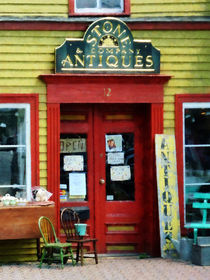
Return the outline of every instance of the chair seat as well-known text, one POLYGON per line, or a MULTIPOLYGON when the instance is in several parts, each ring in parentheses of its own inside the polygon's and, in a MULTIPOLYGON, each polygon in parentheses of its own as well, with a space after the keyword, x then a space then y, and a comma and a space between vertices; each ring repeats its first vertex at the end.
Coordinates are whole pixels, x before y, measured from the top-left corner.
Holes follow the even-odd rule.
POLYGON ((72 242, 72 243, 77 242, 83 243, 94 242, 95 241, 96 243, 97 239, 93 238, 92 240, 92 238, 86 239, 78 239, 80 238, 76 239, 75 238, 73 239, 68 239, 65 241, 69 243, 72 242))
POLYGON ((45 245, 46 249, 48 247, 58 248, 62 248, 71 247, 71 245, 68 241, 68 243, 49 243, 45 245))

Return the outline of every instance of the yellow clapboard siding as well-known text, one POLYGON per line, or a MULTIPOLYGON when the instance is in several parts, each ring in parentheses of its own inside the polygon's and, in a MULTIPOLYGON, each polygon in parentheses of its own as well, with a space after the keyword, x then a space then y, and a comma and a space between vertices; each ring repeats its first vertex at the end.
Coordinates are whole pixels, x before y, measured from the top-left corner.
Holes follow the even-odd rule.
POLYGON ((34 239, 28 239, 24 240, 1 240, 0 243, 0 262, 2 263, 24 261, 37 261, 37 247, 36 240, 34 239))
POLYGON ((42 170, 44 169, 40 170, 40 176, 42 179, 47 178, 47 170, 42 170))
POLYGON ((180 16, 178 17, 194 16, 201 17, 205 16, 209 16, 210 14, 210 12, 209 11, 197 12, 183 12, 185 11, 177 12, 168 12, 160 13, 155 12, 151 13, 152 12, 142 13, 135 13, 135 8, 133 9, 131 9, 131 18, 151 17, 173 17, 180 16))
MULTIPOLYGON (((163 4, 168 4, 172 3, 173 4, 177 3, 177 4, 181 3, 179 4, 187 3, 191 5, 193 3, 206 3, 210 1, 206 0, 147 0, 143 3, 138 0, 131 0, 131 5, 135 4, 139 5, 143 5, 144 3, 151 4, 158 4, 156 5, 163 4)), ((3 0, 5 1, 7 0, 3 0)))
POLYGON ((165 47, 161 49, 161 54, 164 55, 181 55, 185 54, 190 55, 195 55, 199 54, 206 55, 210 55, 210 47, 202 48, 184 47, 176 47, 170 46, 172 47, 165 47))
MULTIPOLYGON (((159 30, 136 30, 132 30, 132 33, 135 38, 142 39, 154 40, 155 39, 163 39, 163 42, 167 43, 168 41, 165 39, 173 39, 174 43, 173 47, 177 47, 177 41, 174 41, 176 39, 181 39, 182 43, 182 40, 191 39, 189 40, 196 39, 205 39, 205 40, 209 39, 209 30, 187 30, 189 31, 183 30, 163 30, 165 31, 159 30)), ((194 44, 194 40, 193 43, 191 40, 191 45, 190 47, 192 48, 194 44)), ((169 47, 168 44, 165 44, 165 47, 169 47)))
POLYGON ((47 127, 47 123, 46 120, 41 119, 39 122, 40 129, 41 128, 46 128, 47 127))
MULTIPOLYGON (((20 68, 17 72, 17 70, 12 69, 8 70, 10 69, 6 70, 0 70, 0 78, 18 77, 23 78, 36 78, 43 73, 42 72, 41 70, 34 70, 28 71, 21 69, 20 68)), ((49 74, 53 71, 48 70, 50 71, 46 71, 45 74, 49 74)))
POLYGON ((170 120, 174 120, 174 112, 164 112, 164 119, 170 120))
POLYGON ((0 54, 0 61, 10 61, 14 62, 18 61, 23 62, 21 61, 27 62, 25 61, 34 62, 40 62, 38 61, 45 62, 54 62, 54 54, 38 54, 40 55, 34 54, 27 54, 29 53, 22 54, 18 54, 18 55, 14 53, 15 54, 7 54, 3 53, 5 54, 0 54))
POLYGON ((173 120, 164 120, 164 128, 174 128, 175 126, 175 124, 173 120))
POLYGON ((161 60, 163 63, 168 62, 190 62, 192 63, 197 62, 201 62, 210 63, 210 55, 201 55, 203 54, 195 55, 183 55, 179 54, 181 55, 166 55, 161 58, 161 60))
POLYGON ((46 137, 47 133, 47 132, 45 128, 39 128, 39 135, 45 135, 46 137))
POLYGON ((29 13, 30 14, 36 14, 41 13, 50 14, 54 13, 55 14, 66 14, 68 13, 68 9, 67 5, 61 5, 50 3, 52 4, 46 4, 44 0, 42 3, 42 5, 38 4, 35 4, 31 3, 27 5, 28 4, 15 4, 17 5, 11 4, 7 4, 7 5, 0 3, 0 14, 19 14, 17 13, 25 14, 29 13))
MULTIPOLYGON (((16 38, 18 35, 20 39, 22 37, 27 37, 29 38, 34 37, 32 38, 39 37, 45 39, 46 45, 47 48, 49 44, 47 44, 49 38, 60 38, 62 44, 64 42, 66 38, 82 38, 84 34, 82 31, 71 31, 73 30, 67 31, 69 30, 61 31, 47 31, 27 30, 23 30, 25 31, 20 30, 16 31, 12 30, 4 30, 6 31, 0 30, 0 36, 2 37, 2 41, 4 37, 5 38, 9 37, 11 40, 14 36, 16 38)), ((15 44, 20 45, 20 42, 18 41, 15 42, 17 43, 15 44)), ((16 47, 16 45, 12 45, 14 46, 12 47, 16 47)))
POLYGON ((174 135, 174 128, 164 128, 164 134, 173 135, 174 135))
POLYGON ((37 4, 42 5, 44 1, 44 4, 49 4, 54 5, 59 4, 68 5, 68 0, 43 0, 45 1, 41 0, 30 0, 30 4, 29 1, 29 0, 1 0, 1 4, 11 4, 16 5, 14 4, 18 5, 25 4, 29 5, 32 4, 37 4))
POLYGON ((43 144, 45 144, 46 146, 47 142, 47 137, 45 136, 39 136, 40 145, 43 144))
POLYGON ((2 78, 0 81, 0 86, 3 85, 1 86, 5 85, 3 86, 9 85, 7 86, 11 85, 11 82, 16 85, 19 86, 41 86, 43 82, 42 81, 38 79, 22 78, 16 78, 10 77, 12 78, 2 78))
POLYGON ((41 145, 40 143, 39 148, 40 155, 41 154, 43 154, 47 153, 47 146, 45 145, 41 145))
POLYGON ((210 68, 210 63, 203 63, 205 62, 199 63, 181 63, 175 63, 177 62, 171 63, 165 62, 161 64, 161 70, 166 71, 177 70, 184 71, 205 70, 209 70, 210 68))
POLYGON ((23 87, 13 86, 14 87, 10 86, 6 86, 8 87, 1 86, 1 93, 6 93, 21 94, 19 93, 24 94, 40 93, 39 94, 40 97, 40 94, 45 94, 46 92, 46 87, 42 86, 44 87, 25 87, 21 86, 23 87))
POLYGON ((197 3, 189 3, 191 4, 183 3, 175 3, 177 2, 169 3, 160 3, 156 4, 152 3, 149 3, 145 1, 139 5, 131 5, 131 14, 132 12, 139 13, 145 13, 143 12, 150 13, 161 13, 172 12, 174 13, 179 12, 183 12, 187 14, 187 13, 194 12, 198 13, 199 12, 209 12, 210 10, 210 3, 201 3, 203 2, 197 3))
POLYGON ((41 73, 42 70, 42 73, 47 70, 49 73, 49 69, 54 70, 54 62, 11 62, 5 61, 7 62, 1 62, 1 69, 5 70, 8 69, 9 71, 9 69, 13 70, 18 69, 24 70, 22 69, 33 70, 39 69, 41 73))
POLYGON ((210 76, 210 69, 209 71, 205 70, 204 71, 200 70, 202 71, 195 71, 187 72, 183 73, 183 71, 162 71, 162 74, 169 75, 173 76, 171 77, 176 77, 176 79, 183 79, 183 74, 186 79, 192 78, 190 79, 198 78, 196 79, 200 78, 198 79, 207 78, 207 80, 210 76))
POLYGON ((40 178, 40 185, 43 186, 47 186, 47 179, 46 178, 42 179, 44 178, 40 178))
POLYGON ((47 164, 44 162, 40 162, 40 166, 39 164, 40 170, 47 170, 47 164))
POLYGON ((171 79, 168 84, 169 85, 172 87, 173 86, 201 86, 203 87, 208 86, 209 88, 210 84, 210 79, 179 79, 173 78, 175 79, 171 79))
MULTIPOLYGON (((42 119, 47 119, 47 112, 45 111, 40 111, 39 114, 39 118, 42 119)), ((46 105, 45 104, 45 106, 46 106, 46 105)))

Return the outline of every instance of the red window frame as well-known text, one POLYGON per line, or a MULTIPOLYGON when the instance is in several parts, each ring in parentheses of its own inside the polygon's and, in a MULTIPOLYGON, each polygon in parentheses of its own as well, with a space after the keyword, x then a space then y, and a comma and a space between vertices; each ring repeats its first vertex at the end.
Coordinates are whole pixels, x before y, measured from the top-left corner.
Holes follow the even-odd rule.
POLYGON ((109 15, 116 16, 125 16, 130 15, 130 0, 124 0, 124 11, 119 13, 88 13, 90 12, 86 13, 75 13, 74 4, 74 0, 69 0, 69 16, 105 16, 109 15))
POLYGON ((181 95, 181 94, 175 96, 175 128, 176 144, 177 166, 178 183, 179 199, 180 214, 181 230, 182 234, 186 234, 186 230, 184 227, 184 190, 183 175, 184 177, 183 170, 183 118, 183 103, 194 102, 194 103, 201 102, 210 102, 210 94, 185 94, 181 95))
POLYGON ((30 119, 31 136, 30 134, 31 142, 31 185, 34 186, 39 185, 39 126, 38 121, 39 123, 38 106, 38 95, 34 94, 0 94, 0 102, 1 104, 6 103, 11 103, 12 104, 17 103, 17 104, 21 103, 30 104, 30 119))

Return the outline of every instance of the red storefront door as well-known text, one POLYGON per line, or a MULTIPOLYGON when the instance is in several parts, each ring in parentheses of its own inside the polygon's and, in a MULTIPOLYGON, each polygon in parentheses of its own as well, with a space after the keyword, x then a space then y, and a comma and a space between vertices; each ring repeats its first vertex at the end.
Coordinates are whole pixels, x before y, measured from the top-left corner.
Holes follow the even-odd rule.
POLYGON ((74 142, 73 150, 68 153, 61 153, 61 186, 67 186, 67 198, 63 197, 61 203, 61 207, 67 206, 82 207, 87 206, 90 210, 90 217, 88 220, 88 234, 98 237, 98 248, 99 252, 138 252, 143 251, 144 235, 142 229, 145 206, 143 202, 144 185, 142 177, 143 173, 144 142, 143 131, 145 121, 144 117, 146 106, 142 104, 136 105, 101 105, 87 105, 61 106, 61 141, 67 138, 71 146, 74 142), (81 180, 81 185, 75 191, 74 180, 81 180), (77 164, 70 164, 68 167, 68 158, 78 160, 77 164), (84 145, 79 148, 78 145, 84 145))

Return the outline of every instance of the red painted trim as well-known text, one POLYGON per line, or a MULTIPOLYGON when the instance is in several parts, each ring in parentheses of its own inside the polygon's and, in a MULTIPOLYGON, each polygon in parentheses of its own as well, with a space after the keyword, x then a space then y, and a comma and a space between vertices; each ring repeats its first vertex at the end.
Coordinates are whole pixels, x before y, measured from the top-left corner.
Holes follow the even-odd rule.
POLYGON ((55 203, 56 207, 56 221, 57 229, 59 232, 60 226, 60 215, 59 211, 60 207, 60 192, 58 191, 60 188, 60 132, 60 105, 58 104, 48 104, 47 111, 47 131, 48 135, 47 148, 47 164, 48 168, 47 173, 48 171, 48 190, 53 194, 51 198, 55 203))
POLYGON ((0 97, 0 103, 25 103, 30 104, 31 126, 31 177, 31 182, 32 186, 36 186, 39 185, 39 123, 39 119, 38 112, 39 114, 38 105, 38 95, 36 94, 1 94, 0 97))
POLYGON ((175 96, 175 127, 176 145, 177 167, 178 183, 179 199, 180 217, 181 229, 181 233, 182 235, 186 234, 186 230, 184 227, 184 196, 183 175, 183 114, 182 110, 183 106, 183 103, 188 102, 210 102, 210 94, 181 94, 175 96))
MULTIPOLYGON (((18 21, 2 21, 0 24, 0 30, 32 30, 49 31, 53 30, 57 31, 61 31, 65 30, 68 31, 72 30, 79 31, 85 31, 92 22, 55 22, 47 21, 49 22, 40 21, 36 22, 26 21, 22 22, 18 21)), ((210 22, 125 22, 131 30, 210 30, 210 22)))
POLYGON ((74 1, 76 0, 69 0, 69 15, 72 16, 89 16, 87 17, 92 16, 123 16, 130 15, 130 0, 124 0, 124 12, 118 13, 75 13, 74 9, 75 7, 74 1))
POLYGON ((163 84, 167 82, 171 77, 162 75, 141 75, 101 74, 50 74, 39 76, 47 83, 48 91, 47 97, 49 103, 163 103, 163 84), (107 90, 111 93, 107 96, 107 90))

